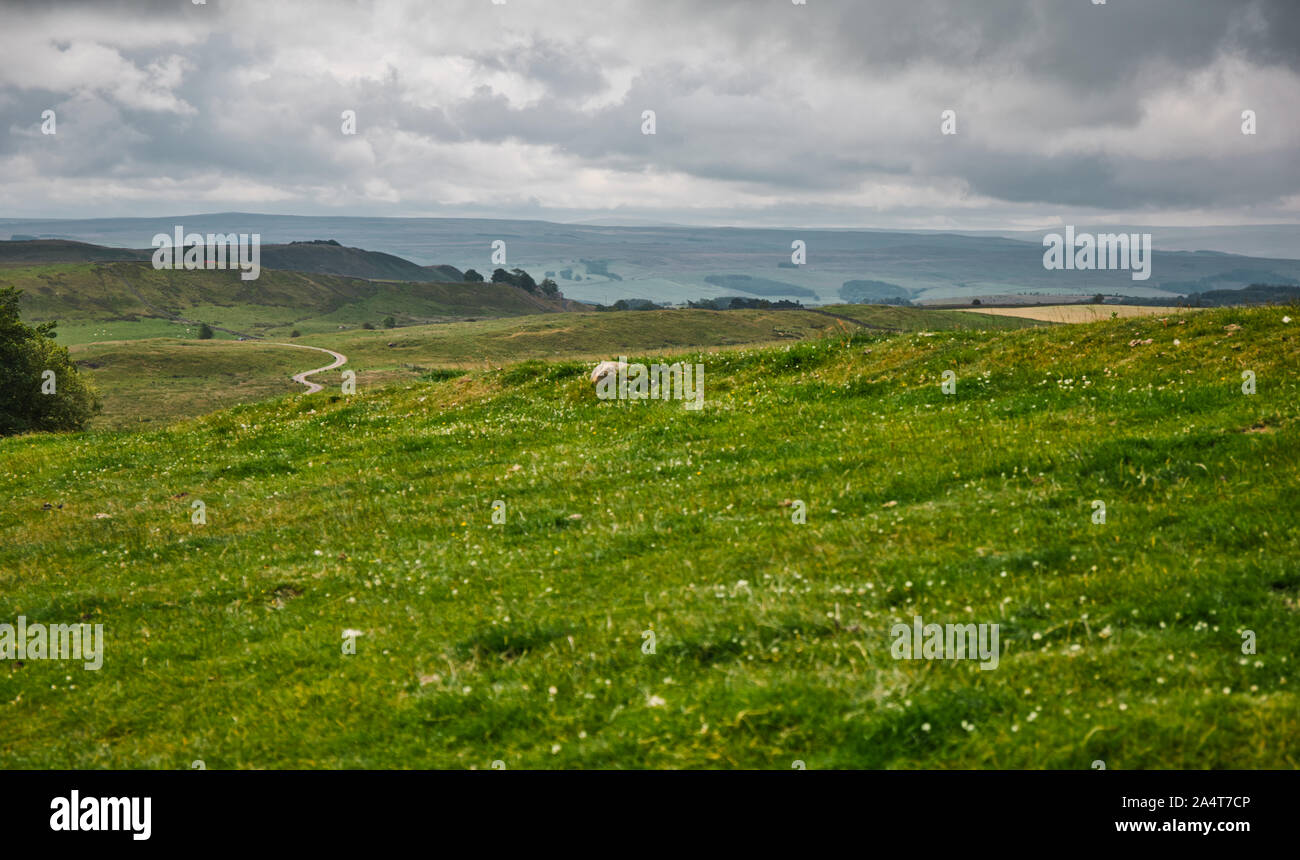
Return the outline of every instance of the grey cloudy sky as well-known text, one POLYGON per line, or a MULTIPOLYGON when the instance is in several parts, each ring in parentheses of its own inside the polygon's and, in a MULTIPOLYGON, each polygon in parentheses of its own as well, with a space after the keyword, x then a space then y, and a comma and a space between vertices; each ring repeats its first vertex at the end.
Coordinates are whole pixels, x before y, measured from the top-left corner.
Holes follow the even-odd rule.
POLYGON ((428 215, 578 219, 636 218, 680 223, 1009 229, 1078 221, 1183 224, 1300 223, 1300 0, 857 0, 506 0, 257 0, 50 3, 10 1, 0 9, 0 217, 97 217, 239 211, 291 214, 428 215), (940 113, 957 111, 957 135, 940 134, 940 113), (356 110, 358 134, 342 135, 340 112, 356 110), (56 110, 57 135, 41 134, 41 112, 56 110), (642 135, 641 113, 656 110, 657 135, 642 135), (1258 134, 1240 133, 1245 109, 1257 112, 1258 134))

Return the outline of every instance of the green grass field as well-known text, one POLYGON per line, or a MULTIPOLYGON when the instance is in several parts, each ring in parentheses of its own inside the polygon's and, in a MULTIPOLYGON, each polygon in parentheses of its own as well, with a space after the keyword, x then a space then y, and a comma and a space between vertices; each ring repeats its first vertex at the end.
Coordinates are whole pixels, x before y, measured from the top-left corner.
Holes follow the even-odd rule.
MULTIPOLYGON (((1296 363, 1299 308, 1269 308, 1019 330, 836 331, 779 346, 714 348, 680 355, 705 366, 706 408, 690 413, 678 402, 598 402, 582 362, 534 360, 438 382, 405 382, 234 407, 166 428, 0 438, 0 620, 103 623, 107 646, 101 671, 49 660, 0 665, 0 767, 247 768, 322 767, 694 768, 969 767, 1107 769, 1297 767, 1300 642, 1300 405, 1296 363), (973 661, 893 660, 890 627, 919 615, 927 622, 1000 624, 1001 663, 984 672, 973 661), (206 503, 206 525, 191 524, 192 501, 206 503), (792 523, 793 499, 807 503, 807 523, 792 523), (1106 524, 1092 523, 1092 500, 1106 502, 1106 524), (943 371, 956 373, 956 394, 940 391, 943 371), (1241 393, 1245 370, 1255 372, 1257 394, 1241 393), (1258 653, 1243 654, 1243 631, 1254 634, 1258 653), (505 524, 492 522, 495 500, 505 502, 505 524), (345 654, 343 631, 361 631, 345 654)), ((543 328, 505 330, 479 340, 488 362, 506 361, 494 344, 515 334, 541 359, 564 334, 543 328)), ((610 333, 591 350, 639 357, 674 343, 625 343, 610 333)), ((376 368, 388 360, 377 346, 321 340, 376 368)), ((422 331, 419 362, 457 353, 422 331)))
POLYGON ((24 318, 32 322, 59 319, 59 341, 65 345, 118 340, 195 336, 195 328, 170 321, 175 316, 258 336, 283 339, 296 329, 304 334, 356 329, 365 323, 378 326, 388 315, 404 326, 476 318, 520 316, 556 310, 558 305, 511 287, 494 284, 394 283, 330 275, 266 269, 256 280, 242 281, 234 270, 154 270, 149 263, 115 262, 111 263, 61 263, 0 269, 0 283, 25 291, 21 302, 24 318))
MULTIPOLYGON (((336 349, 348 354, 351 366, 367 380, 383 381, 416 376, 431 367, 483 370, 525 360, 598 360, 627 353, 662 354, 698 347, 730 348, 851 334, 859 326, 808 311, 737 310, 736 311, 678 310, 546 314, 375 331, 360 330, 302 337, 301 343, 336 349)), ((941 327, 948 321, 930 312, 914 311, 915 315, 941 327)), ((858 312, 866 320, 876 313, 890 315, 890 308, 863 308, 858 312)), ((1001 320, 992 320, 991 327, 1001 327, 1001 320)))
MULTIPOLYGON (((481 370, 527 359, 594 360, 628 351, 661 353, 701 346, 732 347, 844 335, 860 327, 813 312, 741 310, 737 311, 674 310, 649 312, 551 313, 374 330, 356 329, 304 336, 292 342, 343 351, 361 387, 425 378, 433 370, 452 368, 481 370)), ((104 409, 92 425, 99 428, 123 428, 201 415, 216 409, 302 390, 289 379, 292 373, 319 365, 310 353, 256 342, 233 343, 233 336, 219 330, 210 342, 175 337, 78 343, 71 347, 74 359, 89 371, 103 397, 104 409)), ((953 312, 869 306, 839 307, 870 325, 906 331, 987 326, 992 329, 1030 326, 1029 322, 953 312)), ((144 323, 95 323, 93 334, 144 323)), ((321 376, 321 382, 341 389, 341 372, 321 376)), ((175 334, 186 327, 154 320, 175 334)), ((230 314, 207 317, 214 322, 230 314)))
POLYGON ((86 344, 70 348, 72 357, 91 378, 100 393, 103 410, 91 420, 94 428, 125 428, 166 425, 177 419, 196 416, 231 406, 302 392, 304 388, 291 380, 292 374, 324 364, 316 358, 322 354, 253 341, 243 342, 215 338, 211 340, 160 339, 86 344))

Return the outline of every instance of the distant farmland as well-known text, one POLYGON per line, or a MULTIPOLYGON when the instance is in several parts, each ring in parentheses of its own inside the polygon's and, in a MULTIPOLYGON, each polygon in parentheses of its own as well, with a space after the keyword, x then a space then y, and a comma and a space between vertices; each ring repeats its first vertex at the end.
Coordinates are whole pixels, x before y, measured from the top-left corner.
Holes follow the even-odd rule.
POLYGON ((978 307, 958 309, 964 311, 999 316, 1007 316, 1056 323, 1072 323, 1091 322, 1113 318, 1124 318, 1163 315, 1180 315, 1195 311, 1191 308, 1184 308, 1114 305, 1071 304, 1062 305, 1011 307, 1002 308, 978 307))

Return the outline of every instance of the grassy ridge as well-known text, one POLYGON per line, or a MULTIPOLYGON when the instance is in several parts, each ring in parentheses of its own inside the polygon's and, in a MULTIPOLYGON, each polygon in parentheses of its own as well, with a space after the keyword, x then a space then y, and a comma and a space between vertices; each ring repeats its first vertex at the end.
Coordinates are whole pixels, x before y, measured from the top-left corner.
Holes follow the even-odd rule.
POLYGON ((1300 646, 1296 330, 1279 309, 1203 311, 1167 326, 1146 318, 1002 333, 868 334, 690 356, 706 365, 706 409, 690 414, 677 403, 598 403, 579 364, 533 362, 453 380, 239 407, 161 432, 0 439, 0 619, 103 622, 109 650, 99 673, 46 661, 0 670, 0 765, 8 767, 240 767, 488 767, 791 767, 1001 766, 1008 767, 1294 767, 1300 646), (933 623, 1000 622, 1003 657, 993 672, 966 662, 892 660, 889 628, 918 615, 933 623), (341 632, 359 629, 356 655, 341 654, 341 632), (207 502, 208 525, 189 522, 192 499, 207 502), (790 522, 790 499, 808 503, 807 524, 790 522), (1091 524, 1091 499, 1107 502, 1107 524, 1091 524), (1258 655, 1243 655, 1240 630, 1258 635, 1258 655), (1258 394, 1241 394, 1241 371, 1257 373, 1258 394), (956 371, 957 394, 940 393, 940 374, 956 371), (492 524, 492 501, 506 501, 507 523, 492 524), (646 630, 657 635, 655 654, 642 652, 646 630))
MULTIPOLYGON (((319 242, 300 242, 287 244, 261 244, 259 250, 262 268, 318 273, 374 280, 397 280, 421 283, 431 281, 461 282, 461 273, 453 267, 425 267, 391 254, 319 242)), ((152 261, 153 250, 115 248, 64 240, 0 241, 0 267, 53 263, 134 260, 152 261)), ((204 254, 216 256, 215 246, 209 246, 204 254)))
POLYGON ((167 318, 179 316, 261 336, 285 337, 295 328, 304 333, 334 331, 380 321, 391 314, 403 325, 482 316, 511 316, 559 309, 554 305, 516 288, 495 284, 446 284, 381 282, 331 275, 264 269, 258 279, 244 282, 234 270, 156 270, 148 263, 117 262, 60 264, 2 270, 0 282, 23 289, 23 317, 35 321, 60 319, 60 338, 65 344, 159 336, 167 318))
MULTIPOLYGON (((793 311, 675 311, 537 314, 499 319, 373 330, 355 329, 305 336, 294 342, 343 351, 362 386, 421 378, 435 368, 484 368, 514 361, 538 358, 570 360, 604 358, 628 351, 666 351, 705 346, 737 346, 833 335, 846 336, 858 327, 821 314, 793 311)), ((129 342, 111 341, 73 346, 73 355, 91 372, 104 399, 105 410, 96 420, 96 427, 122 427, 194 416, 232 405, 300 390, 289 379, 290 374, 318 365, 308 352, 269 346, 245 353, 222 331, 223 343, 161 338, 129 342)), ((910 330, 1002 325, 1001 319, 923 310, 859 306, 852 311, 868 323, 910 330)), ((254 313, 255 309, 197 308, 191 311, 217 321, 254 313)), ((336 372, 319 380, 338 389, 342 376, 336 372)), ((165 331, 185 331, 184 326, 156 321, 165 331)), ((114 324, 98 323, 91 334, 109 332, 114 324)))
POLYGON ((1027 320, 908 308, 858 305, 833 307, 831 314, 810 310, 750 310, 716 311, 693 309, 646 311, 570 313, 406 328, 382 332, 352 331, 304 338, 302 342, 342 350, 363 369, 386 369, 406 363, 469 367, 532 359, 562 360, 610 358, 629 351, 648 353, 703 347, 729 347, 822 337, 848 337, 864 331, 854 320, 874 330, 919 331, 1020 329, 1042 324, 1027 320))
POLYGON ((794 311, 747 311, 666 310, 551 314, 405 328, 380 332, 359 331, 304 337, 302 342, 342 350, 364 369, 385 369, 411 362, 441 366, 484 366, 531 359, 570 359, 605 358, 630 350, 645 352, 708 346, 730 346, 802 339, 852 331, 854 327, 817 314, 794 311))

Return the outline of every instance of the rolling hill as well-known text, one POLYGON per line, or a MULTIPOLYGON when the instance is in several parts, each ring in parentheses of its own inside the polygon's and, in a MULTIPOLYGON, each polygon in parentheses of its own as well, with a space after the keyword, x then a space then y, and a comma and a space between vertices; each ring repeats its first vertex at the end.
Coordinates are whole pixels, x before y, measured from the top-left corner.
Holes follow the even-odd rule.
MULTIPOLYGON (((420 282, 459 283, 463 273, 451 266, 421 266, 391 254, 343 246, 334 241, 314 240, 260 246, 260 264, 263 269, 270 269, 334 275, 359 279, 420 282)), ((0 241, 0 267, 46 263, 121 261, 151 261, 153 251, 109 247, 68 240, 43 239, 23 241, 0 241)))
POLYGON ((0 618, 102 623, 107 644, 99 672, 36 659, 0 671, 0 765, 6 768, 231 768, 619 768, 900 768, 1156 768, 1292 768, 1300 717, 1295 667, 1300 659, 1300 526, 1300 389, 1294 359, 1300 308, 1290 306, 1002 331, 858 332, 767 347, 685 352, 678 357, 705 366, 705 409, 688 413, 679 402, 598 402, 581 363, 532 361, 444 380, 311 395, 234 408, 161 429, 0 438, 0 618), (1001 625, 1000 662, 989 672, 972 661, 895 659, 890 631, 920 616, 928 623, 1001 625), (1255 395, 1242 394, 1244 370, 1259 380, 1255 395), (955 394, 939 388, 946 370, 955 372, 955 394), (207 506, 202 525, 190 519, 195 500, 207 506))
MULTIPOLYGON (((304 335, 292 343, 335 350, 348 356, 347 369, 355 372, 358 388, 367 389, 397 381, 413 381, 447 370, 483 369, 531 359, 592 361, 628 353, 657 354, 688 348, 729 348, 824 337, 848 337, 860 329, 891 332, 960 329, 994 330, 1032 326, 1030 321, 959 312, 861 306, 841 308, 838 316, 818 311, 739 311, 671 310, 639 312, 551 313, 372 330, 353 328, 304 335)), ((106 407, 92 426, 120 428, 167 423, 235 404, 300 392, 289 375, 306 367, 301 352, 269 344, 154 337, 129 341, 114 339, 72 345, 72 358, 93 378, 106 407)), ((319 378, 336 391, 342 383, 341 371, 319 378)), ((101 324, 98 334, 115 326, 101 324)))
MULTIPOLYGON (((95 427, 130 427, 191 417, 227 406, 297 392, 288 376, 304 368, 301 354, 278 346, 259 351, 195 345, 201 323, 213 327, 217 341, 239 338, 285 340, 342 351, 363 387, 416 378, 441 368, 483 368, 526 359, 599 359, 631 350, 658 351, 700 347, 724 348, 852 333, 857 328, 890 331, 966 328, 997 329, 1027 325, 1023 321, 945 311, 840 305, 831 310, 581 312, 573 301, 549 300, 508 285, 382 281, 264 268, 258 280, 244 281, 232 270, 156 270, 143 260, 9 266, 0 271, 0 283, 20 287, 23 317, 33 322, 59 321, 58 336, 102 392, 105 409, 94 421, 95 427), (391 316, 395 329, 382 325, 391 316)), ((73 251, 90 257, 95 247, 63 242, 46 249, 44 243, 10 243, 11 258, 19 244, 51 256, 73 251)), ((351 250, 317 243, 292 246, 308 256, 343 253, 351 250)))
MULTIPOLYGON (((735 284, 748 284, 766 297, 820 304, 902 297, 915 303, 968 304, 975 298, 1043 302, 1045 297, 1081 299, 1099 293, 1136 298, 1170 298, 1196 291, 1239 288, 1251 283, 1300 284, 1300 252, 1294 227, 1265 231, 1230 227, 1189 231, 1182 228, 1132 228, 1153 235, 1154 254, 1150 280, 1134 282, 1127 271, 1048 271, 1043 268, 1042 233, 1006 236, 932 232, 790 228, 774 229, 568 224, 523 220, 274 216, 249 213, 224 213, 163 218, 44 221, 0 220, 10 231, 31 235, 58 234, 96 242, 143 248, 156 232, 170 232, 178 223, 195 232, 259 232, 267 243, 329 238, 424 265, 438 264, 490 273, 493 242, 505 242, 509 267, 520 266, 539 278, 550 272, 569 298, 608 305, 619 299, 641 298, 673 303, 736 294, 735 284), (808 264, 795 267, 790 260, 794 240, 806 243, 808 264), (1256 257, 1223 252, 1231 249, 1261 249, 1256 257), (1193 237, 1195 245, 1175 240, 1179 236, 1193 237), (878 294, 882 282, 891 295, 878 294)), ((332 268, 311 270, 375 277, 381 276, 332 268)))
POLYGON ((367 323, 377 326, 390 315, 402 326, 448 320, 555 312, 574 307, 574 303, 545 299, 509 285, 375 281, 336 275, 264 269, 257 280, 243 281, 234 270, 156 270, 147 262, 51 264, 0 269, 0 282, 23 289, 22 308, 25 317, 34 321, 59 320, 61 341, 71 343, 177 335, 176 319, 193 329, 201 321, 223 329, 229 335, 288 337, 294 329, 306 333, 352 328, 367 323))

